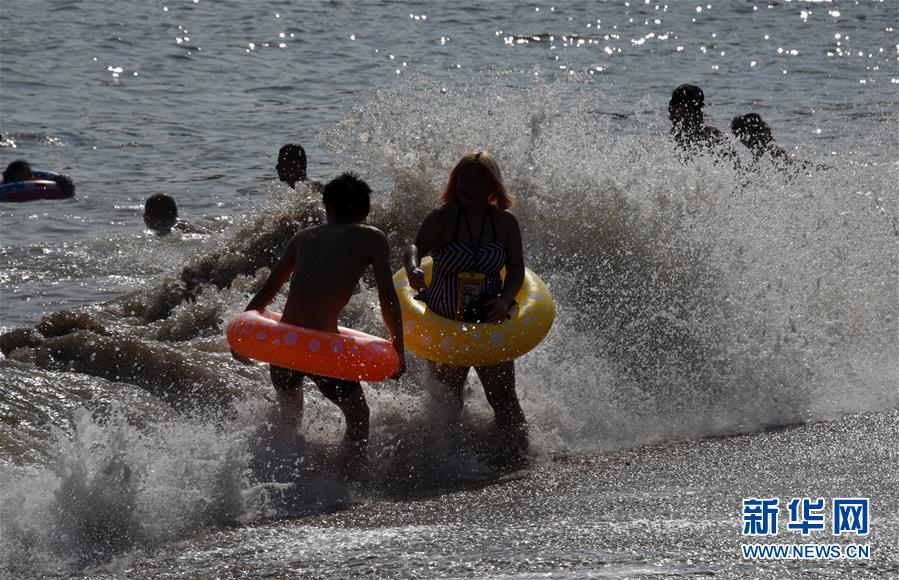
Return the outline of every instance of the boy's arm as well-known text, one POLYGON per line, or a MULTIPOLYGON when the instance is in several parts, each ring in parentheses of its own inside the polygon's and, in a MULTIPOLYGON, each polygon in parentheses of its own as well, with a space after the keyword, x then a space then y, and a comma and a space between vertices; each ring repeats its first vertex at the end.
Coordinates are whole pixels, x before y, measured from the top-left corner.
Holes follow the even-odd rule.
POLYGON ((391 378, 398 379, 406 370, 401 311, 399 301, 393 283, 389 260, 389 245, 386 235, 380 231, 375 232, 376 240, 373 244, 372 264, 376 282, 382 316, 390 335, 390 339, 399 356, 400 362, 400 368, 391 378))
POLYGON ((189 234, 207 234, 210 232, 204 228, 195 225, 189 222, 179 219, 176 223, 173 229, 176 229, 182 232, 189 234))
POLYGON ((282 256, 272 270, 267 280, 263 286, 251 300, 244 311, 255 310, 261 310, 271 303, 284 283, 290 276, 294 269, 296 257, 296 245, 297 235, 288 244, 282 256))

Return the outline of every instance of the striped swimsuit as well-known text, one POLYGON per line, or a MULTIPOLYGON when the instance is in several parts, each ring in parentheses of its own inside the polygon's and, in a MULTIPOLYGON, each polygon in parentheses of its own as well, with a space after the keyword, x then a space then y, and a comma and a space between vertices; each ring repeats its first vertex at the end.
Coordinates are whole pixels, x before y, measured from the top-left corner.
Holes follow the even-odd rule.
POLYGON ((500 273, 505 264, 506 257, 504 245, 497 239, 496 227, 492 215, 493 208, 489 208, 475 247, 457 240, 460 224, 464 218, 469 229, 469 238, 474 241, 467 218, 460 207, 458 211, 452 239, 432 253, 434 266, 430 285, 426 290, 424 298, 429 309, 449 319, 455 319, 457 306, 458 284, 458 275, 463 272, 477 272, 485 275, 485 283, 486 297, 498 297, 502 294, 503 285, 500 273), (492 229, 493 241, 481 246, 480 242, 487 219, 492 229))

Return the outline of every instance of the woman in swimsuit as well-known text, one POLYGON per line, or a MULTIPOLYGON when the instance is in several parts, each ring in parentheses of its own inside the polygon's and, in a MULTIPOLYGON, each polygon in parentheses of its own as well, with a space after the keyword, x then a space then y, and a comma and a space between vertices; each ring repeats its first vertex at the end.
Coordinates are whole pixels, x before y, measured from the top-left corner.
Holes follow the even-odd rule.
MULTIPOLYGON (((405 269, 411 286, 420 292, 429 309, 444 317, 457 320, 495 323, 505 319, 523 282, 525 271, 519 223, 510 211, 511 201, 495 158, 485 151, 477 150, 463 157, 452 170, 442 197, 443 205, 431 212, 424 220, 413 243, 408 246, 404 258, 405 269), (421 256, 432 255, 434 265, 431 285, 425 288, 424 275, 420 267, 421 256), (499 274, 504 266, 506 270, 505 284, 499 274)), ((489 366, 474 367, 495 414, 497 427, 506 441, 511 456, 523 459, 527 452, 527 430, 526 421, 515 391, 514 360, 489 366)), ((428 362, 436 382, 438 400, 446 406, 454 425, 460 425, 463 403, 463 387, 470 368, 428 362)))

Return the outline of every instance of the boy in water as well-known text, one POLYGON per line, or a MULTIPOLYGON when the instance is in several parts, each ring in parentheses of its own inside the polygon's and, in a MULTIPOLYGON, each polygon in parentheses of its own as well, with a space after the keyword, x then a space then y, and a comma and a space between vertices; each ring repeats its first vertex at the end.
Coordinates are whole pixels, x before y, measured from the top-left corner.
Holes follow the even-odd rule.
POLYGON ((760 160, 767 154, 771 161, 780 166, 787 164, 791 161, 787 151, 775 143, 772 131, 766 122, 756 113, 750 113, 745 115, 734 117, 731 123, 731 129, 733 133, 752 153, 754 163, 760 160))
POLYGON ((672 123, 670 131, 681 154, 686 161, 699 152, 707 151, 724 158, 736 159, 736 155, 729 142, 725 139, 720 130, 713 126, 705 124, 704 114, 702 110, 704 106, 704 94, 700 86, 689 84, 682 84, 673 90, 668 106, 669 118, 672 123))
MULTIPOLYGON (((371 265, 374 271, 380 302, 382 316, 390 334, 390 339, 400 357, 400 368, 392 378, 397 379, 405 372, 405 362, 400 305, 392 281, 389 258, 389 247, 386 235, 378 229, 363 223, 370 210, 370 187, 353 173, 344 173, 324 186, 323 196, 327 223, 302 230, 293 237, 264 285, 249 303, 246 310, 262 310, 270 303, 289 276, 291 281, 281 321, 285 323, 330 332, 337 332, 338 316, 351 297, 362 274, 371 265)), ((369 431, 369 409, 359 382, 312 375, 271 365, 270 374, 278 399, 278 427, 295 430, 302 421, 303 403, 302 381, 306 375, 316 384, 324 396, 334 402, 344 414, 347 424, 344 440, 348 453, 358 458, 365 453, 369 431)))
POLYGON ((278 161, 276 167, 280 181, 288 184, 291 188, 295 188, 296 183, 300 182, 317 191, 321 191, 323 186, 320 182, 310 179, 307 174, 307 162, 305 150, 301 145, 295 144, 286 144, 279 150, 278 161))
POLYGON ((143 218, 146 226, 158 236, 168 235, 174 229, 184 233, 209 233, 202 229, 178 218, 178 210, 176 201, 172 196, 166 193, 161 192, 152 195, 146 200, 143 218))
MULTIPOLYGON (((28 181, 35 179, 31 166, 27 161, 22 159, 11 162, 3 172, 2 178, 2 183, 10 183, 28 181)), ((53 181, 68 195, 72 196, 75 192, 75 187, 70 177, 63 174, 58 174, 50 178, 53 181)))
POLYGON ((756 113, 750 113, 740 116, 734 117, 731 123, 731 130, 741 143, 749 149, 752 155, 752 164, 749 169, 757 169, 762 160, 767 159, 776 169, 795 175, 796 171, 811 170, 827 170, 828 166, 821 164, 815 164, 802 160, 798 160, 790 156, 786 149, 776 144, 770 126, 756 113))
POLYGON ((32 170, 30 164, 26 161, 21 159, 11 162, 3 172, 3 183, 10 183, 33 180, 32 170))

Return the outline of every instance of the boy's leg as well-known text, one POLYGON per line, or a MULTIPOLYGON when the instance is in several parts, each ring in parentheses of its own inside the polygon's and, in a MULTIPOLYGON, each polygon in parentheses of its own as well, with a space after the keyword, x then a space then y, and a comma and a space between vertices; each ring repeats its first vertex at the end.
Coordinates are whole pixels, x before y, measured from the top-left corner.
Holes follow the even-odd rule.
POLYGON ((353 381, 310 375, 324 396, 336 404, 344 415, 347 425, 343 440, 343 462, 344 476, 355 477, 358 469, 364 465, 367 454, 367 448, 369 433, 369 410, 361 384, 357 381, 353 381))
POLYGON ((303 394, 302 385, 304 374, 298 371, 270 365, 270 376, 277 395, 277 408, 274 422, 279 429, 295 430, 301 426, 303 414, 303 394))
POLYGON ((497 427, 506 441, 506 445, 510 451, 522 455, 526 455, 528 450, 527 427, 526 419, 517 397, 515 385, 514 361, 510 361, 487 367, 476 367, 476 371, 484 387, 486 397, 494 412, 497 427))
POLYGON ((324 396, 336 404, 344 414, 347 425, 343 441, 360 444, 364 446, 367 442, 369 434, 369 419, 370 413, 361 384, 357 381, 350 381, 341 379, 311 375, 310 376, 324 396))

